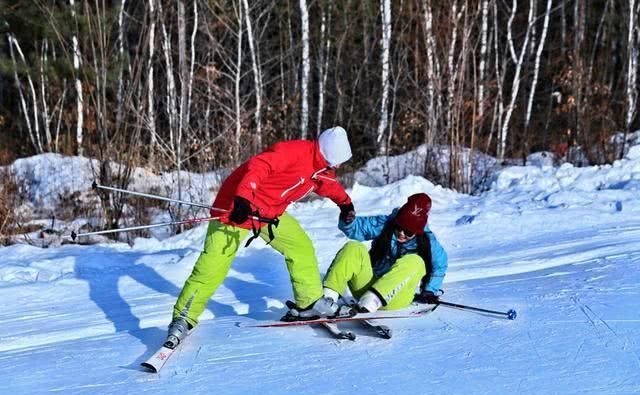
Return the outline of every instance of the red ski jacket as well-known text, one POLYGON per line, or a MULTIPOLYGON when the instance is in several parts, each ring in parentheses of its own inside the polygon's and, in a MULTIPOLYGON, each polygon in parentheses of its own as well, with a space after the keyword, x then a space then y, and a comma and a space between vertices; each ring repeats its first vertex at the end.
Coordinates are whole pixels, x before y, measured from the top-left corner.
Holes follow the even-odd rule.
MULTIPOLYGON (((296 202, 312 192, 328 198, 339 205, 351 203, 351 199, 337 180, 334 170, 330 168, 321 153, 317 141, 293 140, 274 144, 263 152, 253 157, 232 172, 223 183, 215 199, 211 213, 212 217, 221 215, 217 208, 230 211, 233 207, 234 196, 240 196, 248 200, 261 217, 275 218, 284 213, 290 203, 296 202)), ((250 220, 236 226, 252 230, 252 223, 257 228, 265 224, 250 220)), ((229 225, 229 213, 223 211, 220 221, 229 225)))

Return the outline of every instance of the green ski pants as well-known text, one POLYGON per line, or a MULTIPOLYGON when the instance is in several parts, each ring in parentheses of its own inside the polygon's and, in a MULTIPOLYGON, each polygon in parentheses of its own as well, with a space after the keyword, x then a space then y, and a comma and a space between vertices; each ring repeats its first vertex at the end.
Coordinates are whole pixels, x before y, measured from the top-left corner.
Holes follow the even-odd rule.
MULTIPOLYGON (((174 307, 173 314, 174 318, 179 316, 191 299, 191 304, 188 309, 187 320, 191 325, 195 326, 209 299, 224 280, 229 270, 240 244, 248 234, 249 230, 229 225, 213 220, 209 225, 203 251, 196 262, 192 272, 186 281, 174 307)), ((309 306, 322 296, 322 285, 315 250, 310 239, 295 218, 285 212, 279 219, 279 225, 273 228, 275 238, 271 241, 270 246, 283 255, 290 275, 295 302, 298 306, 305 307, 309 306)), ((259 236, 269 242, 268 232, 264 228, 259 236)))
POLYGON ((337 254, 324 279, 324 286, 333 290, 343 295, 347 285, 354 297, 359 298, 368 290, 373 288, 378 295, 384 297, 382 310, 395 310, 404 308, 410 305, 413 300, 415 291, 426 272, 424 263, 421 257, 416 254, 405 255, 397 260, 388 272, 379 278, 374 277, 369 254, 366 247, 363 243, 349 240, 337 254))

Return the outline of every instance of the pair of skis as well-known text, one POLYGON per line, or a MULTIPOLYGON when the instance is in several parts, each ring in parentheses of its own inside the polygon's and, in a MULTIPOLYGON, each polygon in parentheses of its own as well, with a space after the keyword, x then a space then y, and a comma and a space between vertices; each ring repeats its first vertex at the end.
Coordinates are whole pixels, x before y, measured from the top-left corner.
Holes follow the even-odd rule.
POLYGON ((319 325, 327 330, 332 337, 339 339, 356 340, 356 336, 353 332, 339 329, 337 323, 346 322, 356 322, 368 330, 372 331, 382 338, 389 339, 392 337, 392 331, 390 327, 377 322, 379 320, 393 319, 414 318, 428 313, 436 309, 437 305, 429 305, 409 312, 403 311, 395 313, 391 312, 383 313, 365 313, 350 317, 322 318, 311 320, 284 322, 278 322, 266 324, 255 325, 252 327, 285 327, 311 325, 319 325))
MULTIPOLYGON (((392 337, 392 331, 390 327, 379 323, 378 320, 416 318, 435 310, 438 305, 430 305, 425 307, 421 306, 418 310, 408 311, 377 313, 365 313, 350 317, 323 318, 311 320, 286 322, 279 321, 265 324, 253 325, 251 327, 271 328, 276 327, 290 327, 310 325, 319 325, 327 330, 330 335, 337 339, 356 340, 356 335, 351 331, 338 329, 338 323, 345 322, 357 322, 365 328, 372 331, 382 338, 389 339, 392 337)), ((147 360, 140 365, 157 374, 170 358, 188 337, 187 335, 175 348, 168 342, 161 347, 147 360)))

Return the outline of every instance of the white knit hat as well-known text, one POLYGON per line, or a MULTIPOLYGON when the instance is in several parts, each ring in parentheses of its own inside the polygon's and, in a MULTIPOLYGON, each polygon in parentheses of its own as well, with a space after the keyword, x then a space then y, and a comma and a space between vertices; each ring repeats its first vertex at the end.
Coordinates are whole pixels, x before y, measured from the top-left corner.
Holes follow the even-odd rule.
POLYGON ((345 129, 339 126, 337 126, 326 130, 321 133, 318 138, 320 150, 322 154, 330 166, 336 166, 345 162, 351 158, 352 154, 350 146, 345 129))

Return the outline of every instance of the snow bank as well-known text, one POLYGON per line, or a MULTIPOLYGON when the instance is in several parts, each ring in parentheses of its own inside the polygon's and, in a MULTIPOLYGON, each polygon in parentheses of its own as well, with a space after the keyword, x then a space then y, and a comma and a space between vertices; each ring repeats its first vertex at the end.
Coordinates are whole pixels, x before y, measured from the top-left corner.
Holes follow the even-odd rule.
POLYGON ((542 167, 528 166, 506 168, 496 173, 489 194, 494 196, 501 195, 508 198, 517 195, 519 200, 523 201, 523 196, 528 196, 532 201, 542 202, 551 207, 588 206, 615 207, 619 210, 620 205, 626 201, 636 201, 640 187, 640 146, 633 146, 629 151, 625 158, 608 165, 585 167, 575 167, 568 163, 556 168, 546 166, 542 167))
MULTIPOLYGON (((91 187, 93 182, 96 178, 95 173, 99 167, 99 161, 82 157, 71 157, 50 153, 16 160, 9 168, 21 181, 28 198, 33 205, 44 207, 54 208, 64 197, 74 193, 79 193, 86 197, 94 196, 91 187)), ((210 202, 216 190, 224 178, 228 174, 228 170, 223 170, 201 174, 186 172, 171 172, 156 174, 143 168, 134 168, 129 189, 144 192, 154 191, 165 196, 178 198, 178 191, 177 184, 179 175, 182 185, 182 199, 197 202, 210 202)), ((115 175, 118 169, 118 164, 112 164, 112 170, 115 175)))
MULTIPOLYGON (((446 146, 436 146, 430 148, 426 145, 421 145, 415 150, 397 156, 377 157, 368 161, 364 167, 355 172, 354 177, 355 182, 365 186, 381 186, 401 180, 410 175, 425 176, 425 161, 428 155, 433 155, 432 159, 437 167, 437 172, 442 175, 448 174, 450 155, 450 148, 446 146)), ((479 188, 487 175, 497 163, 496 158, 474 151, 473 155, 474 177, 473 184, 475 188, 479 188)), ((460 153, 462 163, 468 163, 471 151, 467 148, 463 148, 460 153)), ((468 166, 463 166, 463 172, 467 170, 468 166)))

